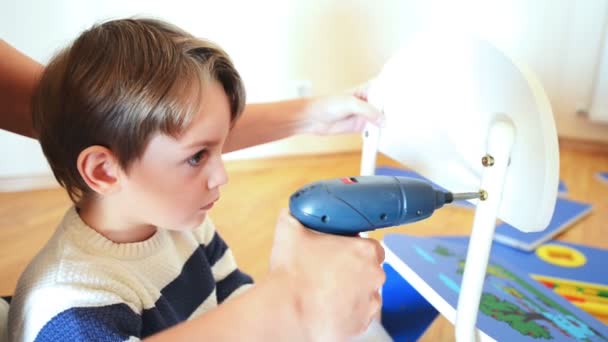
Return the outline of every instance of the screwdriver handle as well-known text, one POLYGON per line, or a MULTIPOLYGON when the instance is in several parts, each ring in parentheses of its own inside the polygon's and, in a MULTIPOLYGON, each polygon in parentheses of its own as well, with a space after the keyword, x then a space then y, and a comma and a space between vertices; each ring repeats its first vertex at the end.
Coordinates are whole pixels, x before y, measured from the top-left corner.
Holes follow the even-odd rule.
POLYGON ((304 186, 290 196, 289 207, 292 215, 308 228, 321 232, 342 235, 356 235, 362 232, 414 222, 424 219, 432 215, 435 209, 439 208, 448 201, 449 193, 434 189, 432 185, 426 181, 406 177, 384 176, 358 176, 332 179, 315 182, 304 186))

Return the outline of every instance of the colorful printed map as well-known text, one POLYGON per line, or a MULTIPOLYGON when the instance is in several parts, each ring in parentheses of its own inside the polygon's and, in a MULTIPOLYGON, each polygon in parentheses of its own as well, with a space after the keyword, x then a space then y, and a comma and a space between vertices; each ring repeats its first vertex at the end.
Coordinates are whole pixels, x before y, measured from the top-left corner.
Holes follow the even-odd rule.
MULTIPOLYGON (((508 261, 491 258, 487 271, 479 309, 477 324, 478 329, 491 338, 500 341, 537 341, 541 340, 560 341, 608 341, 608 327, 534 280, 524 272, 509 264, 508 261)), ((387 248, 387 261, 420 293, 443 314, 449 316, 457 306, 458 298, 466 254, 466 250, 464 246, 440 239, 415 237, 402 234, 391 234, 384 237, 384 243, 387 248), (446 301, 449 307, 443 306, 446 301)))

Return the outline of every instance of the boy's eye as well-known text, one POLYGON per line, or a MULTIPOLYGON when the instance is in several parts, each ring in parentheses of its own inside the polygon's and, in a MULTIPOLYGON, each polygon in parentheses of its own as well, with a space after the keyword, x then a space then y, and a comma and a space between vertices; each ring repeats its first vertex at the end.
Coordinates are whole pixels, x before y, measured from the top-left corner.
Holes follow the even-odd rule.
POLYGON ((190 166, 198 166, 202 160, 206 155, 207 153, 207 149, 206 151, 205 149, 198 152, 189 158, 188 161, 187 161, 190 166))

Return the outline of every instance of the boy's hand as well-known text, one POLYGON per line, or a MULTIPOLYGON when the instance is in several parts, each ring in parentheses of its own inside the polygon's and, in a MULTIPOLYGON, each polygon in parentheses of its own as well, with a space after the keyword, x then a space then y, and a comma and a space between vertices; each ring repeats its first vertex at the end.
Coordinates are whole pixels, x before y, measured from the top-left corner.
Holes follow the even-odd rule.
POLYGON ((287 273, 294 300, 293 305, 307 339, 338 341, 363 333, 381 308, 381 300, 378 292, 385 279, 385 275, 381 265, 384 259, 384 250, 376 240, 363 238, 344 237, 318 233, 306 229, 285 210, 280 214, 277 225, 270 266, 271 272, 282 272, 287 273))

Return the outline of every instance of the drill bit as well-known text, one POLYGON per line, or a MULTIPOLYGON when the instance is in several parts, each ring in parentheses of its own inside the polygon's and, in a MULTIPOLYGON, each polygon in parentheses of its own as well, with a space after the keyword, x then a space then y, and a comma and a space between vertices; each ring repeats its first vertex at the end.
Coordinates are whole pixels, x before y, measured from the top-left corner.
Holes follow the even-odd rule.
POLYGON ((480 191, 478 192, 472 192, 456 193, 452 193, 453 200, 462 200, 473 199, 477 199, 482 197, 482 192, 480 191))
POLYGON ((483 190, 479 190, 481 191, 475 192, 453 193, 449 192, 445 194, 445 203, 450 203, 454 201, 460 200, 475 199, 485 200, 487 197, 487 192, 483 190))

